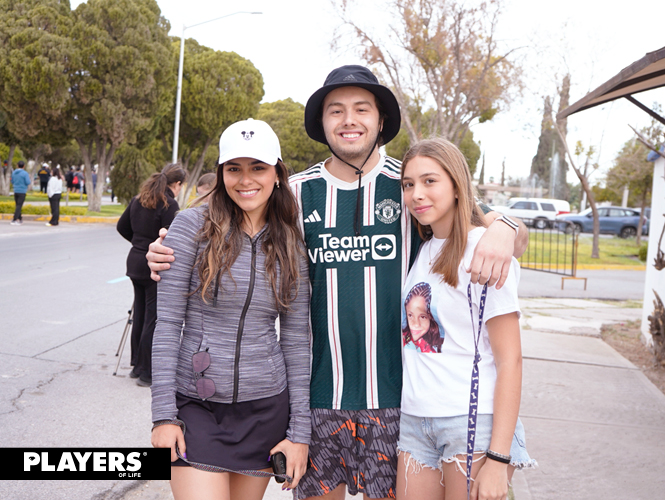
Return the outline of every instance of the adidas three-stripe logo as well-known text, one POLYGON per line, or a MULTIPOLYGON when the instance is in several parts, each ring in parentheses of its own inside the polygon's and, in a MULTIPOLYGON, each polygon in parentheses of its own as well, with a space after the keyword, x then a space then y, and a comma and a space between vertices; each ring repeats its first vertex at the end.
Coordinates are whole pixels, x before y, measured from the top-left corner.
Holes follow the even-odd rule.
POLYGON ((314 222, 318 222, 322 220, 321 219, 316 209, 303 221, 306 223, 314 222))

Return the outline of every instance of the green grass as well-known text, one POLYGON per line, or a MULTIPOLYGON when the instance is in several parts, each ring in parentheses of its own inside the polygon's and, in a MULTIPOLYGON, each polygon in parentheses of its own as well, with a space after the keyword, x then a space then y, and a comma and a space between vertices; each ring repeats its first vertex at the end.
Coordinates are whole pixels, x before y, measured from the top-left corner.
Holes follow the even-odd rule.
POLYGON ((88 210, 85 215, 87 216, 108 217, 114 217, 122 215, 122 214, 126 208, 124 205, 102 205, 100 212, 93 212, 88 210))
MULTIPOLYGON (((64 202, 60 203, 60 215, 90 216, 97 217, 118 217, 123 213, 126 207, 123 205, 103 205, 100 212, 94 212, 90 211, 84 206, 66 206, 64 202)), ((50 212, 50 207, 47 205, 40 205, 24 204, 22 210, 22 214, 41 215, 48 215, 50 212)), ((11 202, 0 200, 0 213, 8 213, 13 214, 15 210, 15 204, 13 200, 11 202)))
MULTIPOLYGON (((36 202, 48 202, 48 198, 47 194, 31 191, 26 196, 25 203, 36 202)), ((87 195, 82 195, 78 193, 69 193, 69 201, 87 201, 87 195)), ((14 195, 8 196, 0 196, 0 202, 14 202, 14 195)), ((62 192, 61 202, 64 203, 64 202, 68 193, 62 192)))
MULTIPOLYGON (((599 259, 591 258, 592 246, 592 235, 582 234, 578 238, 577 265, 633 266, 645 264, 638 259, 639 248, 634 239, 623 239, 616 237, 601 237, 599 241, 599 259)), ((570 269, 571 265, 572 243, 572 236, 552 231, 536 232, 531 231, 529 245, 519 262, 524 263, 536 263, 550 269, 570 269)))

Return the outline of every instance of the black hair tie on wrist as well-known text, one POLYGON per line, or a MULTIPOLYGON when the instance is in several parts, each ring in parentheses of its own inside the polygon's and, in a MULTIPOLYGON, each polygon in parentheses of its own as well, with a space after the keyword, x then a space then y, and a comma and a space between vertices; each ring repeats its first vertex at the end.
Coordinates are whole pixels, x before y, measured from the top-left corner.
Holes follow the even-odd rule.
POLYGON ((512 457, 508 455, 503 455, 488 449, 486 452, 486 457, 489 459, 502 463, 506 464, 510 464, 511 460, 512 457))

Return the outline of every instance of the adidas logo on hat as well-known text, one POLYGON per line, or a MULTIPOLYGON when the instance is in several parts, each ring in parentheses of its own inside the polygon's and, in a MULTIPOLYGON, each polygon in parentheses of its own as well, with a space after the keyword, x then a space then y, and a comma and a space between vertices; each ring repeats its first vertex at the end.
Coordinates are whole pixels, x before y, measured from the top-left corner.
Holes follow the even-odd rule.
POLYGON ((356 79, 353 74, 350 74, 348 75, 342 80, 347 82, 350 81, 356 81, 356 79))

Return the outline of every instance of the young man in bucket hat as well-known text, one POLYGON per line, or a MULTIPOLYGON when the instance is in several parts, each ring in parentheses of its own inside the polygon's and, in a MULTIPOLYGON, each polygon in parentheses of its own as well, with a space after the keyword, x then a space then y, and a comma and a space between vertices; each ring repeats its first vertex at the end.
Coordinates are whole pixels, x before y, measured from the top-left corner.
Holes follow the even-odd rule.
MULTIPOLYGON (((310 265, 312 342, 313 353, 310 404, 312 411, 312 436, 310 444, 310 467, 296 489, 296 498, 321 497, 343 500, 346 487, 353 496, 359 492, 370 498, 395 497, 396 456, 402 376, 401 359, 401 287, 419 242, 403 207, 400 180, 400 162, 381 153, 379 148, 394 138, 400 128, 400 112, 394 94, 363 66, 343 66, 332 71, 321 88, 309 98, 305 112, 305 127, 311 138, 329 146, 332 157, 290 178, 290 183, 300 206, 302 226, 310 265)), ((501 285, 505 279, 514 246, 521 254, 526 245, 526 231, 516 232, 505 223, 492 224, 480 244, 471 267, 472 281, 501 285)), ((167 269, 163 263, 174 259, 164 247, 155 241, 148 255, 152 271, 167 269)))
MULTIPOLYGON (((312 344, 313 354, 310 404, 312 411, 311 466, 297 487, 296 498, 316 497, 345 498, 344 483, 352 495, 361 492, 368 498, 394 497, 402 378, 401 359, 401 289, 419 242, 408 215, 403 208, 399 161, 384 155, 379 148, 397 136, 400 126, 400 111, 395 97, 368 69, 361 66, 343 66, 332 71, 321 88, 309 98, 305 111, 305 127, 310 138, 329 146, 331 158, 291 177, 290 182, 302 211, 304 236, 310 261, 312 344)), ((488 237, 488 247, 503 248, 506 259, 511 256, 516 233, 509 225, 501 224, 488 237)), ((489 262, 490 258, 481 255, 474 268, 478 276, 492 276, 492 285, 499 279, 504 263, 489 262)), ((475 276, 482 283, 488 280, 475 276)))

